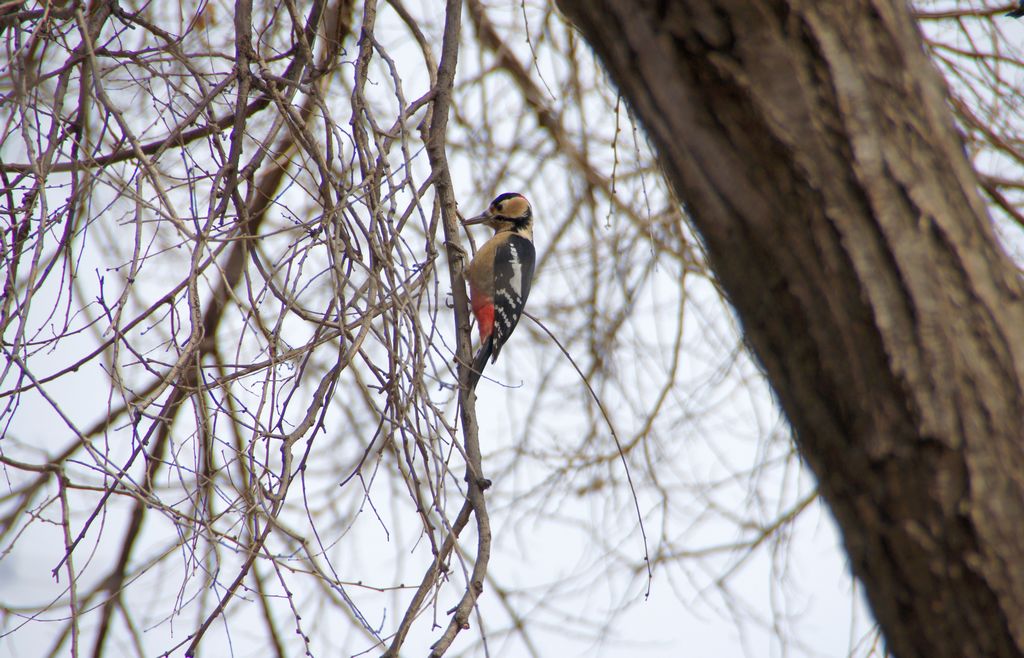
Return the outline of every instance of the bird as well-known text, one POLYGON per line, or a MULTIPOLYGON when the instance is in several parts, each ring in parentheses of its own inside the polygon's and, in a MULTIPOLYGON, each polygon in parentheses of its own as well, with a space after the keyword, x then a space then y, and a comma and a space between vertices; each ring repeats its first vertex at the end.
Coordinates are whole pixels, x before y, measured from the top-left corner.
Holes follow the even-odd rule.
POLYGON ((1018 8, 1006 14, 1006 16, 1016 18, 1021 18, 1024 14, 1024 0, 1022 0, 1017 4, 1019 4, 1018 8))
POLYGON ((518 323, 530 292, 536 261, 536 254, 533 242, 533 215, 531 205, 521 193, 507 192, 496 197, 483 214, 463 221, 464 226, 483 224, 495 230, 493 236, 479 249, 466 270, 472 311, 476 319, 481 343, 473 362, 468 382, 470 392, 474 389, 489 359, 494 362, 518 323))

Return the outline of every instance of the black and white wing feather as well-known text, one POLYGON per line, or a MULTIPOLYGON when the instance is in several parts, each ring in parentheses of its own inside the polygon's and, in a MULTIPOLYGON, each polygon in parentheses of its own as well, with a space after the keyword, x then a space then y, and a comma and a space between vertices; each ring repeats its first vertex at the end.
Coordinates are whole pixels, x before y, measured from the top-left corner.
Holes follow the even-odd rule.
POLYGON ((513 234, 498 247, 495 255, 494 284, 494 328, 491 361, 495 361, 502 347, 514 330, 524 309, 531 287, 535 263, 535 249, 532 242, 523 236, 513 234))

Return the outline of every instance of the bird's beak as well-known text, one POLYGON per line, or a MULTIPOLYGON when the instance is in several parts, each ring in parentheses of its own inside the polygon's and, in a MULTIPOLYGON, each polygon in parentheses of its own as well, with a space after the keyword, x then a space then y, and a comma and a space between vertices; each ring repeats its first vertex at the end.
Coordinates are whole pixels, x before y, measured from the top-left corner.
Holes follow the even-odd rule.
POLYGON ((484 223, 493 218, 489 212, 484 212, 483 214, 467 219, 463 220, 463 225, 466 226, 484 223))

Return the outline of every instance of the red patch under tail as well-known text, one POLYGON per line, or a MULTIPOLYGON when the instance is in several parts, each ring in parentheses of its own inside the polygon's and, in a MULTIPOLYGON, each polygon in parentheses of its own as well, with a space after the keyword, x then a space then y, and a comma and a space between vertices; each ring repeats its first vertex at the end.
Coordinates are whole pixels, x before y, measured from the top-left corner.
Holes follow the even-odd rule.
POLYGON ((477 320, 479 333, 482 342, 486 340, 493 333, 495 309, 492 301, 482 295, 471 295, 472 299, 472 310, 477 320))

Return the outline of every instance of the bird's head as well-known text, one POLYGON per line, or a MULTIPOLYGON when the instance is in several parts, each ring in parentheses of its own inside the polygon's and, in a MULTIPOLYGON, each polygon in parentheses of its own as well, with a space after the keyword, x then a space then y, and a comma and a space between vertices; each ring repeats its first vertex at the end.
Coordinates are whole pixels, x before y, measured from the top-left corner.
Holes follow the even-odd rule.
POLYGON ((496 232, 511 231, 523 234, 528 237, 532 237, 532 209, 529 202, 521 193, 503 193, 493 200, 486 211, 482 214, 464 221, 464 225, 486 224, 496 232))

